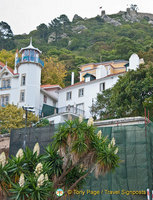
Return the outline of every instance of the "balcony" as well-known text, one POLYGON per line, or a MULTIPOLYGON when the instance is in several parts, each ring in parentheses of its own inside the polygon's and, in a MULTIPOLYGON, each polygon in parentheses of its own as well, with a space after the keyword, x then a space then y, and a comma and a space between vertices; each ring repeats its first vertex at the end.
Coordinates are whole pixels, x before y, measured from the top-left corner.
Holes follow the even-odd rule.
POLYGON ((5 87, 0 87, 0 90, 11 89, 11 86, 7 86, 5 87))
POLYGON ((38 58, 31 56, 24 56, 22 59, 20 58, 17 59, 16 64, 18 64, 26 62, 32 62, 40 64, 43 68, 44 66, 44 62, 39 58, 38 58))
POLYGON ((58 114, 68 113, 73 114, 80 116, 80 115, 84 116, 85 112, 85 111, 72 106, 66 106, 68 107, 64 107, 58 108, 58 114))

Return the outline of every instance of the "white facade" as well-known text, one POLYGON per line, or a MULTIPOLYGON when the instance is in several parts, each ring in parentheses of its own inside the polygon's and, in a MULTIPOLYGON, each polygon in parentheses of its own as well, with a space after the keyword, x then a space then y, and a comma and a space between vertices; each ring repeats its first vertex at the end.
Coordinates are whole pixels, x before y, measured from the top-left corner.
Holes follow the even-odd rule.
POLYGON ((131 55, 129 59, 129 65, 128 70, 137 70, 135 69, 139 68, 140 62, 140 60, 138 55, 134 53, 134 54, 131 55))
POLYGON ((103 90, 111 88, 115 85, 118 80, 120 75, 122 75, 123 76, 126 71, 125 63, 126 64, 130 63, 129 64, 128 70, 135 70, 139 67, 140 61, 139 56, 138 58, 137 54, 134 54, 130 57, 129 61, 112 61, 103 63, 95 64, 95 68, 90 67, 91 65, 92 64, 86 65, 85 64, 84 72, 81 68, 80 77, 80 82, 73 84, 72 85, 67 87, 60 90, 59 89, 58 106, 59 112, 58 116, 57 114, 49 118, 50 121, 54 121, 54 123, 58 123, 62 121, 63 123, 63 116, 65 112, 65 116, 67 120, 68 118, 68 112, 73 117, 75 117, 75 115, 79 116, 80 114, 84 116, 84 118, 88 118, 91 117, 90 109, 97 96, 97 94, 102 92, 103 90), (82 80, 82 76, 85 72, 86 74, 83 81, 82 80), (113 75, 111 71, 112 69, 110 68, 114 68, 114 72, 113 75), (114 66, 110 63, 115 63, 116 67, 112 67, 114 66), (95 80, 91 80, 94 78, 95 76, 95 80), (91 76, 90 78, 90 74, 91 72, 91 76), (58 117, 60 116, 61 118, 58 117))
POLYGON ((16 52, 15 61, 15 69, 13 70, 9 67, 0 62, 0 106, 4 106, 8 104, 12 104, 16 105, 20 107, 25 106, 29 106, 34 107, 35 112, 37 116, 41 113, 43 105, 44 104, 51 106, 56 106, 57 102, 57 93, 54 92, 60 88, 58 85, 51 86, 53 85, 41 86, 41 70, 43 66, 43 62, 39 59, 39 56, 41 52, 39 49, 33 47, 32 44, 32 40, 30 44, 27 48, 22 48, 20 51, 22 55, 21 60, 19 60, 18 55, 16 52))
POLYGON ((74 111, 76 108, 76 112, 78 115, 83 113, 85 118, 89 118, 91 116, 90 109, 90 108, 92 105, 93 100, 96 98, 98 93, 102 92, 103 89, 107 89, 113 87, 113 85, 117 82, 118 78, 119 75, 114 75, 110 76, 106 76, 106 77, 95 80, 89 82, 85 82, 78 84, 70 86, 59 91, 58 106, 58 108, 66 106, 64 107, 66 107, 70 106, 72 110, 74 107, 74 111), (71 97, 69 98, 67 97, 68 93, 71 93, 71 97), (83 91, 83 92, 81 91, 82 89, 83 91), (84 112, 84 113, 82 112, 83 110, 84 112))

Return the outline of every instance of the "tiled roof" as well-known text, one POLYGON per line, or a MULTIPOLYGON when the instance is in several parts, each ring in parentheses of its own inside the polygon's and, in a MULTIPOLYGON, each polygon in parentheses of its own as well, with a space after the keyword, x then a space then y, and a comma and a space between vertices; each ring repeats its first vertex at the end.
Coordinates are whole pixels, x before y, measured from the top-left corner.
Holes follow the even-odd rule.
POLYGON ((59 85, 51 85, 47 84, 49 85, 42 85, 39 87, 43 88, 54 87, 59 87, 59 85))
MULTIPOLYGON (((116 76, 115 75, 123 74, 123 73, 126 73, 126 71, 125 72, 119 72, 120 73, 110 74, 110 75, 108 75, 106 77, 116 76)), ((105 77, 104 78, 105 78, 105 77)))
POLYGON ((0 66, 4 67, 6 65, 4 63, 0 62, 0 66))
POLYGON ((126 63, 129 61, 123 60, 110 60, 112 61, 108 61, 97 63, 90 63, 79 66, 81 67, 91 65, 96 65, 94 66, 99 65, 104 64, 102 65, 114 63, 116 64, 117 63, 126 63))
POLYGON ((71 87, 78 85, 80 85, 86 82, 82 81, 80 82, 78 82, 72 85, 70 85, 64 88, 63 89, 71 87))
MULTIPOLYGON (((7 66, 7 69, 14 75, 17 75, 17 73, 15 74, 14 71, 11 67, 7 66)), ((0 66, 5 67, 6 65, 4 63, 0 62, 0 66)))

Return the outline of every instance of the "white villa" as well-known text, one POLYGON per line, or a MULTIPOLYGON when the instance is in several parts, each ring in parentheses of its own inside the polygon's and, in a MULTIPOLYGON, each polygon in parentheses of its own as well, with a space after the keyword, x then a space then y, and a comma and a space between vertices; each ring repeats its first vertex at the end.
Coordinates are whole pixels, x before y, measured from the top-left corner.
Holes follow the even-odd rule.
POLYGON ((45 64, 39 58, 41 51, 33 46, 30 40, 30 45, 20 50, 21 58, 18 58, 18 53, 16 53, 15 60, 15 65, 14 70, 8 66, 0 62, 0 105, 4 106, 8 104, 12 104, 16 105, 20 107, 25 106, 29 106, 33 107, 36 114, 49 119, 49 121, 56 124, 60 122, 63 122, 69 118, 69 117, 74 118, 80 115, 84 116, 85 119, 91 117, 90 108, 98 93, 104 90, 112 87, 117 81, 120 75, 123 75, 126 71, 131 70, 136 70, 143 61, 144 60, 139 59, 138 55, 133 53, 129 60, 130 61, 121 60, 117 60, 105 62, 85 64, 80 67, 80 82, 74 84, 74 73, 72 73, 71 81, 71 85, 62 89, 59 85, 41 85, 41 71, 45 64))
POLYGON ((93 102, 96 98, 98 93, 99 93, 106 89, 113 87, 119 78, 119 76, 123 75, 126 71, 131 70, 136 70, 139 66, 141 64, 144 62, 143 59, 139 59, 138 55, 136 54, 132 54, 129 60, 130 61, 121 60, 107 61, 109 62, 93 63, 87 64, 80 67, 81 71, 80 72, 80 82, 76 83, 74 83, 74 74, 72 73, 71 81, 71 85, 60 90, 59 89, 58 104, 58 112, 51 116, 46 117, 54 123, 64 122, 65 119, 66 121, 69 117, 74 118, 79 115, 83 115, 84 118, 88 118, 91 117, 90 109, 93 103, 93 102))

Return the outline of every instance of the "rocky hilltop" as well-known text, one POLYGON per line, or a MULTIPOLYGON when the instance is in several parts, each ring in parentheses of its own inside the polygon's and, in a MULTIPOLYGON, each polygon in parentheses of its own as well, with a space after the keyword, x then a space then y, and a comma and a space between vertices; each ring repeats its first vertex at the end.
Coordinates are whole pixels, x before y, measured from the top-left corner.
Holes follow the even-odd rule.
MULTIPOLYGON (((148 23, 153 25, 153 14, 147 13, 145 13, 137 12, 137 10, 133 10, 129 8, 128 7, 126 11, 121 11, 115 15, 122 17, 121 18, 126 22, 132 22, 130 23, 139 22, 144 19, 148 21, 148 23)), ((104 18, 104 21, 112 24, 115 26, 121 25, 122 24, 120 19, 118 20, 114 19, 110 16, 106 15, 105 11, 104 10, 101 12, 101 16, 103 20, 104 18)))

